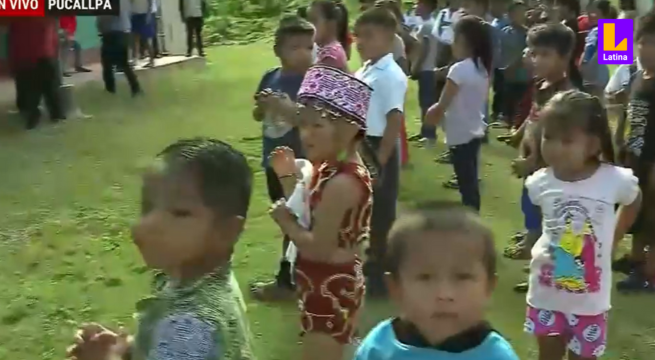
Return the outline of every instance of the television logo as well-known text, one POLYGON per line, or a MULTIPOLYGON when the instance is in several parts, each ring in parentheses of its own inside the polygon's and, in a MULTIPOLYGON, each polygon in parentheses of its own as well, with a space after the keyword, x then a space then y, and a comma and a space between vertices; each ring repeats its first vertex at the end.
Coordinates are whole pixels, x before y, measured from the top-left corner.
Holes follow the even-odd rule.
POLYGON ((42 17, 47 15, 58 16, 88 16, 111 15, 119 15, 120 11, 120 0, 0 0, 0 16, 42 17))
POLYGON ((608 65, 629 65, 634 63, 634 53, 633 49, 634 43, 633 39, 634 35, 634 21, 631 19, 617 19, 613 20, 598 20, 599 39, 598 40, 598 63, 608 65))

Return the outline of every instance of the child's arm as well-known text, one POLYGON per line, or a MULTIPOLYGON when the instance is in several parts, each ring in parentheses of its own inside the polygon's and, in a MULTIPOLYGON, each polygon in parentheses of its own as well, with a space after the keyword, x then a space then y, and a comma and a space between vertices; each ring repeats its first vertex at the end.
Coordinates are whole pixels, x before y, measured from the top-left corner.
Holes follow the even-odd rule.
POLYGON ((274 218, 282 230, 294 243, 300 251, 309 251, 313 254, 324 254, 326 262, 337 246, 337 241, 344 216, 348 210, 355 206, 363 194, 354 177, 345 174, 336 176, 328 181, 323 191, 322 197, 313 214, 312 230, 308 230, 301 227, 295 218, 287 215, 278 216, 274 213, 274 218), (349 194, 345 198, 342 194, 349 194))
POLYGON ((617 213, 617 221, 615 227, 614 240, 612 250, 613 256, 619 243, 623 238, 635 221, 639 213, 643 198, 639 185, 639 180, 630 169, 619 167, 614 167, 617 176, 616 177, 618 181, 614 181, 617 187, 617 193, 615 203, 621 205, 617 213))
POLYGON ((624 237, 636 220, 640 210, 642 202, 642 195, 640 190, 636 198, 631 204, 624 206, 620 206, 617 213, 617 221, 615 229, 613 245, 612 250, 613 258, 616 253, 616 250, 620 242, 624 237))
POLYGON ((430 107, 426 115, 426 123, 432 125, 438 125, 442 121, 446 111, 459 91, 459 86, 452 79, 448 78, 442 92, 438 103, 430 107))

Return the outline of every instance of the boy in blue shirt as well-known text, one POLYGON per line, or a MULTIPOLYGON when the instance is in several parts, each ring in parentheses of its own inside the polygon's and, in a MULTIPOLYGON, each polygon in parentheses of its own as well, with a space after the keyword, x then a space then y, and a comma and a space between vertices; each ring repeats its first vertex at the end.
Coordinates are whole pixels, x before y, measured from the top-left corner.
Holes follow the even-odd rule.
POLYGON ((430 204, 397 220, 389 236, 387 284, 391 298, 398 306, 401 316, 381 322, 365 338, 356 353, 354 360, 519 360, 509 343, 485 321, 485 312, 496 283, 496 259, 493 235, 490 229, 483 224, 477 215, 459 205, 430 204))
MULTIPOLYGON (((295 100, 305 74, 312 64, 312 52, 314 44, 314 28, 311 23, 297 16, 289 16, 282 19, 275 35, 274 52, 279 59, 281 65, 265 73, 256 91, 256 103, 252 114, 256 121, 262 122, 263 140, 262 166, 265 170, 269 197, 273 203, 286 195, 276 174, 268 165, 268 157, 276 147, 290 147, 299 159, 303 156, 298 128, 290 126, 284 119, 276 118, 269 106, 268 96, 257 96, 263 93, 277 93, 285 95, 291 100, 295 100)), ((290 262, 283 258, 275 281, 269 282, 252 284, 251 289, 256 298, 263 301, 284 300, 295 300, 295 288, 292 280, 290 262)), ((286 253, 289 241, 285 238, 282 255, 286 253)))

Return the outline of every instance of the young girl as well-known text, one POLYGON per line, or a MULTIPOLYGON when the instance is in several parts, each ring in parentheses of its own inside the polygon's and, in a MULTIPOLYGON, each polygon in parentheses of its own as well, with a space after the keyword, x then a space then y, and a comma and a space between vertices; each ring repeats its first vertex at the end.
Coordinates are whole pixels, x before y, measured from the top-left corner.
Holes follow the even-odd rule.
MULTIPOLYGON (((367 85, 345 73, 331 67, 315 66, 308 71, 298 94, 300 108, 298 117, 302 141, 308 157, 316 164, 309 188, 309 207, 311 215, 311 228, 307 229, 300 224, 284 199, 275 203, 271 209, 271 215, 284 233, 288 235, 298 249, 295 267, 296 282, 298 290, 303 334, 302 360, 331 360, 342 359, 345 346, 351 342, 356 329, 357 317, 364 295, 364 279, 360 254, 360 244, 368 238, 372 200, 371 176, 357 150, 365 134, 367 113, 372 91, 367 85)), ((287 151, 285 155, 288 170, 295 169, 294 155, 287 151)), ((374 153, 366 146, 368 161, 377 170, 374 153)), ((278 173, 279 179, 292 179, 297 176, 294 172, 278 173)))
POLYGON ((532 249, 525 330, 537 337, 540 359, 554 360, 563 359, 568 352, 570 359, 595 359, 603 355, 606 349, 608 312, 610 308, 611 280, 611 262, 617 245, 636 218, 641 202, 641 196, 637 179, 630 170, 612 165, 614 154, 608 121, 600 99, 576 90, 569 90, 555 95, 543 110, 540 120, 543 124, 542 155, 546 166, 527 178, 525 185, 532 202, 541 208, 543 233, 532 249), (620 205, 617 213, 615 205, 620 205))
POLYGON ((485 314, 497 280, 496 268, 497 264, 493 235, 490 229, 482 223, 479 217, 461 205, 431 204, 417 211, 404 215, 395 222, 389 238, 387 282, 391 296, 401 315, 378 324, 364 339, 355 356, 355 360, 428 360, 519 360, 511 346, 486 320, 485 314))
POLYGON ((450 152, 454 171, 457 178, 463 204, 478 210, 480 209, 480 197, 478 179, 478 163, 481 141, 485 134, 485 127, 482 110, 487 100, 489 87, 489 74, 491 70, 491 59, 492 55, 491 38, 488 27, 481 18, 474 16, 466 16, 460 19, 455 26, 455 37, 453 45, 453 53, 458 62, 451 66, 447 76, 447 81, 438 103, 430 108, 426 116, 426 123, 435 125, 442 122, 450 152))
POLYGON ((314 0, 309 7, 308 16, 308 20, 313 23, 316 29, 315 37, 315 41, 318 46, 316 60, 316 64, 333 67, 343 71, 348 71, 347 62, 349 58, 345 49, 349 48, 348 31, 348 15, 346 7, 340 2, 336 2, 331 0, 314 0))

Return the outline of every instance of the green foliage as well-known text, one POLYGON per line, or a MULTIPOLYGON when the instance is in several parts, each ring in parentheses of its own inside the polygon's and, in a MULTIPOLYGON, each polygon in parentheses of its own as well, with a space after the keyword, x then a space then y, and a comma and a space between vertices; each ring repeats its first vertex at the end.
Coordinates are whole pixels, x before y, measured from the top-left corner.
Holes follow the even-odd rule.
POLYGON ((308 4, 310 0, 208 0, 210 15, 206 21, 206 41, 213 44, 218 43, 246 43, 270 36, 278 20, 283 14, 295 12, 298 7, 308 4))

